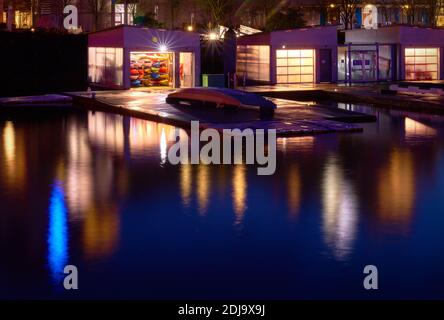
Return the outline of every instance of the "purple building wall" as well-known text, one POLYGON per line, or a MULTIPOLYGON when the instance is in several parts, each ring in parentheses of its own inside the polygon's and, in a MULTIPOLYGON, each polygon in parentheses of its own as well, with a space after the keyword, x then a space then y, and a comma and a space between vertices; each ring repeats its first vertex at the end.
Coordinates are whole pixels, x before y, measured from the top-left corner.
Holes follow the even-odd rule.
POLYGON ((404 53, 406 48, 439 48, 439 56, 440 58, 438 79, 444 79, 444 29, 436 29, 413 26, 392 26, 369 30, 363 29, 347 30, 345 33, 345 39, 346 43, 358 44, 371 43, 377 43, 392 44, 396 45, 397 67, 397 71, 396 80, 405 80, 405 58, 404 53))
POLYGON ((315 49, 315 83, 319 83, 321 79, 321 67, 328 67, 331 69, 331 78, 329 82, 337 82, 337 26, 318 26, 314 27, 310 27, 287 30, 268 32, 270 33, 260 33, 248 36, 238 38, 238 45, 266 45, 270 46, 270 84, 277 84, 276 69, 276 51, 283 48, 288 49, 315 49), (322 49, 331 51, 331 59, 329 67, 321 63, 326 61, 321 61, 320 52, 322 49))
POLYGON ((194 77, 196 86, 200 86, 200 37, 198 33, 148 28, 132 26, 121 25, 106 30, 90 33, 88 37, 88 47, 109 47, 124 48, 124 53, 123 70, 124 88, 129 90, 130 86, 129 69, 130 71, 130 52, 135 51, 148 51, 155 52, 160 51, 160 46, 165 45, 166 51, 174 53, 175 79, 176 87, 179 82, 179 52, 192 52, 194 55, 194 77))

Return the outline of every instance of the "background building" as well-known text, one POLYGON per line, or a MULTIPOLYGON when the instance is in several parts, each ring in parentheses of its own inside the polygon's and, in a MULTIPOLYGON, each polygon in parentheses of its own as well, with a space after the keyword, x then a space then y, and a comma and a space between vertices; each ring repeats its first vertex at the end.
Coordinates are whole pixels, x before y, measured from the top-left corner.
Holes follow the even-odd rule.
POLYGON ((79 10, 79 23, 83 31, 94 31, 121 24, 140 24, 150 27, 161 27, 171 29, 205 29, 210 26, 225 25, 243 25, 267 31, 317 25, 338 25, 344 29, 371 28, 396 24, 405 24, 425 26, 444 26, 444 0, 375 0, 371 1, 353 0, 259 0, 252 1, 234 0, 218 1, 214 0, 0 0, 0 22, 7 22, 8 8, 12 6, 12 21, 16 28, 42 27, 47 28, 62 28, 63 14, 63 7, 69 4, 77 6, 79 10))

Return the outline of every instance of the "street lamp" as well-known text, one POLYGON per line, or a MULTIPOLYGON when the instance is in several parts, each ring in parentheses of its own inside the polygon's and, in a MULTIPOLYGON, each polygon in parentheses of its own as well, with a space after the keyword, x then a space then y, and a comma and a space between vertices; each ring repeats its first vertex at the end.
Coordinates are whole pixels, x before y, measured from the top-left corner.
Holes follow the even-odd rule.
POLYGON ((214 41, 215 40, 219 39, 218 38, 217 34, 215 32, 211 32, 209 35, 209 39, 214 41))

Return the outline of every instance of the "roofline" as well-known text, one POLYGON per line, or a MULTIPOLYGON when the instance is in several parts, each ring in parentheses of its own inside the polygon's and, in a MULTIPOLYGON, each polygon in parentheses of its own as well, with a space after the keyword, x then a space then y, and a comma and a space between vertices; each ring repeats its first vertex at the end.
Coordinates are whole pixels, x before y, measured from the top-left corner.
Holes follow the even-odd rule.
POLYGON ((336 27, 336 29, 339 25, 335 24, 337 25, 315 25, 299 27, 295 28, 278 30, 270 31, 265 31, 248 35, 244 35, 239 38, 247 38, 256 36, 260 36, 269 35, 273 33, 280 32, 286 32, 296 30, 314 29, 317 28, 327 28, 336 27))
POLYGON ((167 29, 161 28, 153 28, 142 26, 137 25, 119 24, 121 25, 114 26, 107 28, 95 31, 89 32, 87 33, 88 35, 103 32, 110 31, 118 29, 122 29, 126 27, 136 29, 142 29, 153 30, 169 32, 184 32, 189 33, 200 34, 196 32, 185 31, 180 29, 176 30, 167 29))

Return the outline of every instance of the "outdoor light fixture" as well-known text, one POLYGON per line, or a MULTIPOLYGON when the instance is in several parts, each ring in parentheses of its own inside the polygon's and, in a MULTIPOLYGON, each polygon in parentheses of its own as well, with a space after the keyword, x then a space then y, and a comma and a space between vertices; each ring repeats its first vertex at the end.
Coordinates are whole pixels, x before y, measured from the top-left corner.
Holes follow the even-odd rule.
POLYGON ((215 32, 211 32, 209 35, 209 39, 212 40, 217 40, 218 37, 216 33, 215 32))
POLYGON ((286 45, 282 45, 282 49, 286 49, 286 45))
POLYGON ((159 47, 159 51, 162 52, 166 52, 167 50, 167 46, 165 45, 160 45, 159 47))
POLYGON ((187 28, 187 30, 191 32, 192 30, 193 32, 193 26, 191 25, 190 24, 187 28))
POLYGON ((333 4, 330 4, 330 7, 333 8, 335 7, 335 4, 331 3, 333 4))

